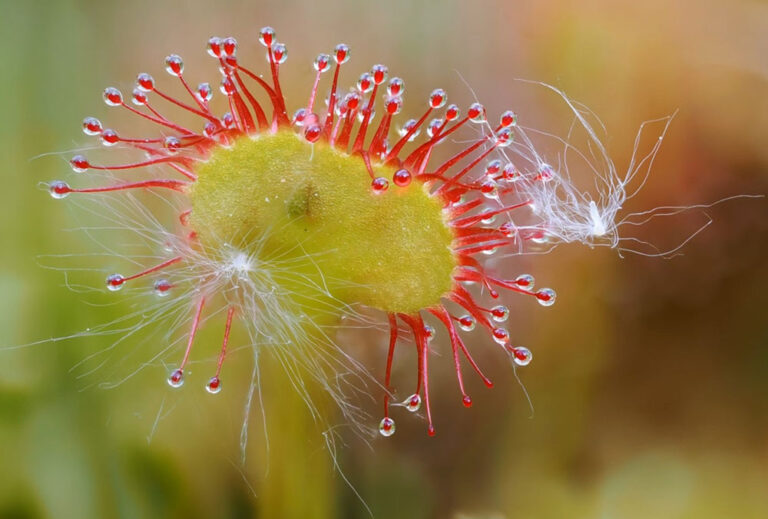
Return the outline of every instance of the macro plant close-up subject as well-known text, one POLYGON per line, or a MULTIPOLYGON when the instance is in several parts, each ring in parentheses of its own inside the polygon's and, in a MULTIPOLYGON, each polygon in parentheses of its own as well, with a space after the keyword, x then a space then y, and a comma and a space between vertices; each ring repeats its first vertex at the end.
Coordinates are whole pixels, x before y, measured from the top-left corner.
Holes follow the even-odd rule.
POLYGON ((687 518, 764 517, 768 512, 768 329, 767 324, 768 156, 762 142, 768 128, 767 7, 758 2, 651 4, 539 2, 347 4, 269 3, 123 5, 64 0, 3 6, 6 62, 4 207, 0 353, 0 517, 184 517, 687 518))

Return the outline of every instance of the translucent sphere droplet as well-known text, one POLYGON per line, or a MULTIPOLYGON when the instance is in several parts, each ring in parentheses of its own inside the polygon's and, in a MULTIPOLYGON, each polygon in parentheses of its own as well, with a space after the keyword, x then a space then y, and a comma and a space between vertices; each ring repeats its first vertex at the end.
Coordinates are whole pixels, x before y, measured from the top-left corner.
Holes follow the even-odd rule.
POLYGON ((217 57, 217 58, 221 56, 221 39, 218 37, 211 37, 208 42, 207 47, 207 51, 209 55, 213 57, 217 57))
POLYGON ((508 331, 504 328, 500 327, 493 329, 492 334, 494 340, 499 344, 504 345, 509 342, 509 335, 508 331))
POLYGON ((487 225, 491 224, 496 220, 497 216, 491 209, 486 209, 488 210, 484 210, 482 214, 487 214, 489 215, 481 218, 481 223, 487 225))
POLYGON ((142 73, 137 76, 137 82, 136 80, 137 88, 144 92, 151 92, 155 87, 155 83, 153 78, 150 74, 142 73))
POLYGON ((513 359, 516 364, 520 366, 527 366, 532 360, 532 352, 527 348, 520 346, 512 348, 512 353, 513 359))
POLYGON ((350 50, 347 45, 342 43, 337 45, 334 50, 334 59, 338 64, 342 64, 346 63, 349 59, 350 55, 350 50))
POLYGON ((384 417, 381 421, 379 425, 379 431, 382 436, 387 437, 392 436, 395 432, 396 427, 394 420, 389 417, 384 417))
POLYGON ((501 168, 501 161, 497 159, 488 162, 485 171, 485 175, 490 176, 497 174, 501 168))
POLYGON ((492 180, 487 180, 481 184, 480 189, 481 193, 487 198, 492 199, 498 197, 498 191, 496 182, 492 180))
POLYGON ((493 320, 497 322, 504 322, 508 319, 509 315, 509 310, 506 306, 498 305, 491 308, 491 315, 493 320))
POLYGON ((464 331, 468 332, 474 330, 476 325, 476 321, 474 317, 470 315, 465 315, 458 318, 459 327, 464 331))
POLYGON ((83 122, 83 132, 87 135, 91 136, 98 135, 102 130, 102 123, 97 119, 93 117, 86 117, 83 122))
POLYGON ((502 128, 496 135, 496 147, 508 147, 513 143, 514 139, 514 134, 510 128, 502 128))
POLYGON ((287 59, 287 49, 285 45, 281 43, 276 43, 272 45, 272 52, 276 63, 280 64, 284 63, 287 59))
POLYGON ((331 57, 327 54, 321 53, 315 59, 313 64, 316 71, 323 72, 327 71, 329 69, 329 65, 331 57))
POLYGON ((500 120, 500 124, 504 127, 508 127, 515 126, 517 122, 517 116, 514 111, 508 110, 501 115, 500 120))
POLYGON ((403 406, 411 413, 417 412, 420 408, 422 400, 419 394, 416 393, 411 395, 402 402, 403 406))
POLYGON ((546 182, 552 180, 555 176, 555 171, 553 167, 547 164, 542 164, 539 169, 539 173, 537 179, 541 181, 546 182))
POLYGON ((197 93, 200 100, 204 102, 207 102, 211 100, 213 95, 213 91, 209 83, 205 82, 199 84, 197 88, 197 93))
POLYGON ((274 40, 275 36, 275 32, 272 27, 266 26, 268 27, 263 27, 260 31, 259 41, 266 47, 270 47, 274 40))
POLYGON ((307 113, 307 108, 299 108, 293 115, 292 119, 293 123, 297 126, 302 126, 306 117, 307 113))
POLYGON ((428 342, 430 342, 434 339, 436 335, 436 331, 432 326, 428 325, 424 325, 424 333, 426 337, 428 342))
POLYGON ((447 121, 452 121, 458 118, 460 114, 460 110, 458 106, 454 104, 450 104, 447 108, 445 112, 445 117, 447 121))
POLYGON ((373 78, 371 74, 366 72, 361 75, 357 83, 357 87, 360 92, 365 93, 369 92, 373 89, 374 82, 373 78))
POLYGON ((393 176, 393 180, 396 185, 400 187, 406 187, 411 183, 412 177, 411 173, 405 169, 401 169, 395 172, 393 176))
POLYGON ((517 182, 520 178, 520 174, 515 165, 511 162, 506 164, 503 170, 502 175, 503 179, 508 182, 517 182))
MULTIPOLYGON (((416 126, 418 120, 410 119, 398 130, 398 134, 403 138, 412 128, 416 126)), ((420 130, 415 130, 411 135, 408 140, 409 142, 414 140, 420 134, 420 130)))
POLYGON ((308 142, 313 143, 318 141, 322 133, 322 129, 318 124, 314 124, 307 127, 304 131, 304 137, 308 142))
POLYGON ((514 223, 512 222, 505 222, 499 227, 499 231, 504 234, 504 236, 508 237, 512 237, 515 233, 516 231, 516 227, 514 223))
POLYGON ((402 98, 398 97, 392 97, 385 100, 385 106, 387 113, 391 115, 395 115, 399 113, 402 107, 402 98))
POLYGON ((533 289, 535 284, 535 280, 533 276, 529 274, 521 274, 515 279, 515 283, 522 288, 529 290, 533 289))
POLYGON ((155 294, 160 297, 165 297, 169 295, 172 284, 168 280, 164 279, 160 279, 155 282, 153 289, 155 294))
POLYGON ((220 89, 221 93, 227 96, 233 95, 237 90, 234 83, 230 77, 224 77, 220 84, 220 89))
POLYGON ((377 177, 372 181, 371 186, 374 193, 380 194, 384 192, 388 189, 389 182, 383 177, 377 177))
POLYGON ((106 287, 111 291, 117 291, 123 288, 125 284, 125 279, 122 275, 118 274, 112 274, 106 278, 106 287))
POLYGON ((531 236, 530 241, 537 244, 545 244, 549 241, 549 237, 547 233, 544 231, 540 231, 536 233, 535 233, 531 236))
POLYGON ((447 101, 447 97, 446 92, 442 89, 436 89, 429 95, 429 104, 433 109, 437 109, 443 107, 447 101))
POLYGON ((374 80, 375 84, 379 85, 384 82, 387 78, 388 70, 386 66, 381 64, 377 64, 372 67, 371 73, 374 80))
POLYGON ((55 181, 49 184, 49 192, 53 199, 62 199, 69 195, 71 189, 67 183, 63 181, 55 181))
POLYGON ((467 114, 471 121, 476 123, 480 123, 486 121, 486 113, 485 109, 483 105, 479 103, 473 103, 469 108, 467 114))
POLYGON ((467 201, 467 197, 463 194, 457 197, 456 197, 451 200, 451 206, 459 206, 461 205, 467 201))
POLYGON ((171 55, 167 56, 165 61, 166 65, 166 71, 171 75, 175 76, 179 76, 183 73, 184 67, 183 61, 181 57, 172 53, 171 55))
POLYGON ((443 124, 443 119, 439 118, 434 118, 436 119, 431 120, 427 128, 426 133, 430 138, 436 135, 439 131, 443 124))
POLYGON ((404 86, 404 82, 400 77, 396 77, 391 79, 387 87, 387 91, 390 96, 399 96, 403 94, 404 86))
POLYGON ((170 386, 174 388, 178 388, 182 386, 184 382, 184 375, 182 369, 175 369, 168 377, 167 381, 170 386))
MULTIPOLYGON (((366 110, 359 110, 357 113, 357 118, 359 122, 361 122, 365 119, 366 110)), ((369 120, 369 121, 373 121, 375 118, 376 114, 376 110, 372 108, 370 111, 369 120)))
POLYGON ((118 106, 122 104, 123 100, 122 94, 117 88, 109 87, 104 90, 103 96, 105 103, 109 106, 118 106))
POLYGON ((205 387, 207 392, 211 394, 216 394, 220 392, 222 387, 221 381, 218 376, 213 376, 208 382, 205 387))
POLYGON ((543 306, 550 306, 554 304, 556 299, 556 292, 549 288, 544 288, 536 292, 536 296, 539 303, 543 306))
POLYGON ((80 155, 75 155, 70 161, 70 165, 73 171, 79 173, 85 172, 90 167, 88 160, 84 156, 80 155))
POLYGON ((358 92, 349 92, 344 98, 344 103, 349 110, 354 110, 358 108, 361 98, 358 92))
POLYGON ((227 56, 231 57, 236 55, 237 49, 237 40, 233 37, 227 37, 221 41, 221 47, 224 51, 227 56))
POLYGON ((101 135, 101 141, 104 146, 110 147, 115 145, 121 140, 115 130, 109 129, 105 129, 101 135))
POLYGON ((145 106, 148 102, 148 98, 147 93, 142 90, 138 88, 135 88, 132 93, 132 103, 137 106, 145 106))
POLYGON ((174 136, 169 136, 164 139, 163 144, 166 150, 167 150, 171 153, 177 153, 181 149, 182 145, 180 139, 174 136))

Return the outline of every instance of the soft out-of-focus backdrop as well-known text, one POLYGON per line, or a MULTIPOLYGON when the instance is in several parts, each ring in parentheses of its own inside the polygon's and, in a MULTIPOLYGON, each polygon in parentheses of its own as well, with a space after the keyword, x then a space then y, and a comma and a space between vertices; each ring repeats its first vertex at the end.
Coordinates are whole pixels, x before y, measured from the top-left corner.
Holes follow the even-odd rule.
MULTIPOLYGON (((162 78, 162 57, 173 51, 184 56, 190 80, 217 82, 213 61, 204 54, 204 43, 211 34, 237 36, 244 56, 260 65, 257 28, 271 24, 290 49, 284 75, 289 101, 304 100, 311 82, 313 56, 342 40, 353 48, 347 79, 381 61, 407 82, 406 109, 412 112, 432 87, 446 87, 452 100, 466 107, 474 91, 493 115, 512 107, 526 124, 565 136, 571 118, 561 101, 543 88, 513 81, 521 77, 554 84, 598 113, 607 128, 606 144, 619 169, 627 166, 640 122, 679 110, 660 153, 649 184, 628 209, 708 202, 739 193, 768 193, 768 5, 760 1, 486 1, 301 1, 1 1, 0 6, 0 149, 3 161, 0 205, 0 518, 203 517, 366 517, 366 509, 332 466, 321 439, 275 366, 266 365, 264 400, 271 447, 267 457, 259 412, 252 416, 246 466, 239 464, 239 429, 250 356, 234 355, 243 366, 239 381, 213 400, 196 386, 174 394, 163 382, 164 366, 152 366, 113 390, 99 384, 120 379, 151 358, 153 348, 126 341, 107 368, 68 371, 84 357, 115 341, 113 336, 89 337, 17 349, 6 347, 79 332, 136 308, 103 294, 67 290, 62 272, 43 268, 41 255, 94 250, 83 233, 62 231, 90 221, 47 196, 38 183, 68 175, 67 154, 35 157, 91 144, 78 129, 84 115, 117 119, 100 101, 101 88, 112 84, 128 89, 136 73, 145 70, 162 78)), ((399 415, 397 435, 365 445, 352 439, 337 448, 337 462, 377 518, 764 518, 768 516, 768 207, 766 200, 736 200, 705 210, 714 222, 670 261, 569 245, 536 259, 510 260, 508 272, 529 272, 559 292, 558 304, 547 310, 526 300, 512 300, 514 336, 534 350, 535 362, 520 373, 536 409, 533 417, 507 363, 490 353, 479 355, 497 386, 491 391, 472 380, 473 409, 461 407, 445 354, 433 363, 438 436, 430 440, 419 418, 399 415)), ((707 220, 700 210, 649 227, 642 236, 671 249, 707 220)), ((369 333, 355 348, 374 372, 383 366, 384 337, 369 333)), ((68 267, 87 266, 84 279, 97 286, 110 266, 100 257, 61 259, 68 267)), ((410 382, 411 358, 399 361, 395 377, 410 382)), ((214 356, 218 331, 203 336, 214 356)))

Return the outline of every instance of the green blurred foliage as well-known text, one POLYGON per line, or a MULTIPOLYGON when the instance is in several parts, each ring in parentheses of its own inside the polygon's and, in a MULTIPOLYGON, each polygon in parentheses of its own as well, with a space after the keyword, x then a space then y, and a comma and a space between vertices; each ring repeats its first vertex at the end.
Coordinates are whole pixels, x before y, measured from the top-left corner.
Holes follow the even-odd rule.
MULTIPOLYGON (((607 146, 620 169, 628 163, 639 123, 679 110, 645 191, 627 209, 708 202, 739 193, 766 194, 768 183, 767 4, 753 1, 612 2, 608 1, 366 2, 126 2, 1 0, 0 4, 1 150, 4 163, 0 199, 0 518, 203 517, 367 517, 366 509, 333 466, 322 436, 276 364, 264 362, 263 394, 269 450, 258 405, 251 414, 246 465, 239 463, 242 411, 252 366, 247 348, 233 353, 226 391, 212 400, 202 389, 208 358, 183 393, 168 391, 163 363, 143 364, 168 344, 162 335, 138 335, 82 368, 77 363, 113 343, 115 336, 82 337, 18 348, 12 346, 79 332, 141 308, 141 295, 118 303, 108 294, 68 290, 63 269, 94 287, 114 265, 99 256, 44 258, 40 255, 92 253, 98 249, 79 228, 91 221, 77 207, 52 201, 38 183, 67 176, 69 150, 92 145, 77 129, 84 115, 113 118, 99 98, 102 87, 112 84, 128 89, 136 72, 145 70, 161 77, 162 57, 173 51, 183 55, 194 81, 218 81, 202 45, 211 34, 236 34, 247 57, 260 64, 256 30, 272 24, 291 51, 284 73, 289 104, 308 95, 313 55, 342 40, 352 46, 352 71, 383 61, 407 82, 407 113, 435 86, 446 88, 454 101, 466 106, 475 91, 493 113, 512 107, 528 125, 565 135, 571 118, 561 102, 543 89, 513 81, 519 77, 554 84, 598 113, 608 128, 607 146), (145 368, 112 390, 103 387, 145 368)), ((445 351, 432 363, 438 437, 427 439, 422 421, 399 416, 396 436, 367 445, 348 437, 336 460, 377 518, 763 518, 768 516, 768 263, 768 212, 765 200, 736 200, 705 211, 715 222, 671 261, 567 246, 548 256, 509 261, 509 273, 529 272, 559 292, 559 304, 548 310, 512 299, 515 338, 533 349, 536 361, 520 373, 536 407, 533 417, 510 369, 483 343, 474 348, 497 386, 490 392, 472 379, 473 409, 462 409, 445 351)), ((642 237, 671 249, 706 220, 699 210, 649 226, 642 237)), ((352 351, 376 373, 384 366, 385 337, 367 333, 354 336, 352 351)), ((204 355, 215 356, 220 326, 211 326, 199 340, 204 355)), ((413 358, 403 354, 394 375, 401 388, 412 380, 413 358)))

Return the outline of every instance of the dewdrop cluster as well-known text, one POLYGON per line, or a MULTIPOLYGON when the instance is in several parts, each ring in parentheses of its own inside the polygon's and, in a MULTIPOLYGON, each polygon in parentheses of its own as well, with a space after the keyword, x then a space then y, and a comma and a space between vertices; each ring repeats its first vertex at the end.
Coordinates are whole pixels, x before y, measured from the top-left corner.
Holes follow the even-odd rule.
MULTIPOLYGON (((175 290, 180 273, 200 279, 198 290, 189 292, 189 331, 184 352, 167 379, 172 388, 182 387, 198 329, 211 305, 224 305, 226 315, 221 349, 213 376, 205 384, 210 393, 220 392, 231 326, 238 321, 266 344, 277 338, 300 355, 312 357, 317 342, 334 340, 320 330, 350 308, 367 305, 386 314, 390 340, 381 384, 385 409, 378 430, 385 437, 396 432, 391 405, 415 412, 424 407, 430 436, 435 433, 430 406, 429 378, 430 344, 441 326, 449 340, 461 401, 468 408, 473 401, 464 388, 462 365, 467 363, 489 388, 492 384, 472 357, 481 329, 517 367, 531 363, 532 351, 514 342, 509 309, 498 301, 506 291, 530 296, 543 306, 553 305, 557 294, 550 288, 537 289, 530 273, 508 279, 495 275, 485 260, 500 249, 513 255, 558 234, 551 217, 560 209, 548 185, 559 176, 539 157, 511 111, 502 112, 497 124, 489 123, 484 106, 476 102, 464 108, 447 103, 447 92, 437 88, 424 100, 411 101, 422 113, 403 121, 405 82, 376 64, 348 88, 341 86, 341 71, 350 60, 350 49, 342 43, 314 60, 315 77, 307 100, 289 113, 280 83, 280 71, 288 56, 286 47, 269 27, 261 29, 259 38, 266 51, 269 79, 239 62, 235 38, 210 38, 207 49, 221 72, 220 92, 228 111, 221 113, 212 107, 215 89, 207 82, 194 88, 185 80, 183 60, 175 54, 166 58, 166 69, 188 94, 183 100, 167 93, 151 75, 141 72, 129 97, 112 86, 103 92, 104 103, 153 123, 158 134, 145 137, 126 136, 90 116, 83 121, 83 131, 106 146, 134 150, 141 158, 130 163, 101 165, 79 154, 69 161, 76 174, 101 169, 125 180, 97 187, 76 188, 60 180, 48 184, 53 198, 135 190, 182 194, 188 202, 178 216, 182 229, 166 260, 134 273, 109 275, 105 288, 116 292, 128 284, 147 282, 160 298, 175 290), (391 377, 395 352, 409 340, 415 343, 418 358, 414 388, 390 405, 397 392, 391 377), (169 106, 198 116, 199 126, 187 127, 163 114, 169 106), (432 153, 440 144, 457 150, 447 160, 437 162, 432 153), (470 141, 455 138, 461 130, 474 136, 470 141), (330 76, 330 87, 321 88, 323 76, 330 76)), ((595 203, 586 202, 585 235, 601 236, 611 231, 595 203)), ((323 361, 301 359, 308 372, 323 361)))

